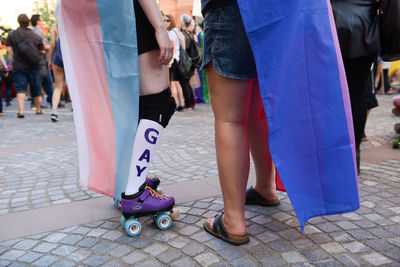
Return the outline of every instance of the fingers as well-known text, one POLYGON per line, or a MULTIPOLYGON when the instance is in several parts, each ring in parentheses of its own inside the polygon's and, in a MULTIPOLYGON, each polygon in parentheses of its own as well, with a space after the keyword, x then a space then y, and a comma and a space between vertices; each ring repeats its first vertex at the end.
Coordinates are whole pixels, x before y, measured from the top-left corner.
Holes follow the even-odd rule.
POLYGON ((160 48, 160 55, 158 59, 158 60, 160 64, 167 65, 171 60, 172 59, 173 47, 164 47, 160 48))

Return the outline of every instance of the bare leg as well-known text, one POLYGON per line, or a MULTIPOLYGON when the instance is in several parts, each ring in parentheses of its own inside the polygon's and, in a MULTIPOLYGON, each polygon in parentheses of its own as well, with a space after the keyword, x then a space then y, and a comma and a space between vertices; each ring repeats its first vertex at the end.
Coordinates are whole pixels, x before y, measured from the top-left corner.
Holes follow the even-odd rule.
POLYGON ((40 106, 42 99, 43 98, 39 95, 40 96, 34 97, 34 104, 36 108, 36 113, 40 113, 41 112, 41 108, 40 106))
POLYGON ((258 82, 255 82, 252 92, 252 97, 250 107, 250 112, 249 121, 247 127, 249 136, 250 148, 251 153, 255 167, 256 175, 256 184, 254 189, 266 199, 269 200, 278 200, 275 183, 275 170, 270 153, 268 143, 268 129, 266 119, 258 86, 258 82))
POLYGON ((172 94, 174 97, 177 104, 177 106, 179 106, 183 107, 184 105, 184 99, 182 89, 178 81, 171 81, 171 90, 172 94))
POLYGON ((25 93, 17 93, 17 97, 18 109, 18 114, 24 114, 24 107, 25 97, 26 97, 25 93))
POLYGON ((140 94, 143 95, 155 94, 160 92, 168 88, 169 82, 169 70, 167 65, 161 65, 158 63, 158 59, 160 51, 158 50, 154 50, 142 54, 139 56, 140 82, 140 94))
POLYGON ((63 89, 65 86, 65 78, 64 69, 59 67, 55 65, 53 65, 53 72, 55 80, 53 95, 52 100, 52 105, 53 113, 56 112, 57 109, 60 101, 61 93, 63 89))
MULTIPOLYGON (((212 107, 215 117, 215 141, 220 183, 224 200, 224 215, 222 219, 226 229, 229 233, 237 235, 244 235, 246 232, 246 227, 244 215, 245 199, 245 194, 249 171, 249 145, 247 129, 252 91, 254 80, 239 80, 227 78, 220 76, 215 70, 211 63, 207 69, 207 76, 212 102, 212 107)), ((215 218, 211 218, 206 221, 211 228, 214 219, 215 218)))

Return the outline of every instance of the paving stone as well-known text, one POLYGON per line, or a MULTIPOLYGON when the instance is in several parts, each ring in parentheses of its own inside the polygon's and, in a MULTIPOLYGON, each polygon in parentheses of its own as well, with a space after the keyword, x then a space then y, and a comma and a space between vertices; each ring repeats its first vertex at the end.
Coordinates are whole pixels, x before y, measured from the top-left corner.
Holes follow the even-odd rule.
POLYGON ((33 249, 33 251, 39 252, 46 253, 55 248, 56 246, 57 248, 57 244, 47 243, 48 242, 43 242, 38 245, 38 246, 33 249))
POLYGON ((201 231, 191 236, 191 238, 201 243, 208 241, 214 238, 212 235, 204 231, 201 231))
POLYGON ((78 250, 70 254, 67 258, 68 258, 77 262, 81 262, 82 261, 88 257, 92 254, 92 252, 85 249, 78 249, 78 250))
POLYGON ((105 222, 101 225, 101 228, 104 228, 110 230, 115 230, 120 226, 120 222, 107 221, 105 222))
POLYGON ((55 234, 51 234, 44 238, 43 240, 48 242, 55 243, 59 242, 59 241, 67 236, 67 234, 63 233, 53 233, 55 234))
POLYGON ((263 215, 259 215, 259 216, 254 217, 250 219, 252 221, 258 224, 264 225, 265 224, 271 221, 271 218, 267 217, 263 215))
POLYGON ((326 259, 329 257, 327 253, 323 250, 318 248, 309 248, 301 251, 301 252, 308 260, 312 261, 312 262, 321 260, 326 259))
POLYGON ((154 260, 151 260, 144 262, 136 265, 135 267, 162 267, 162 265, 156 261, 154 260))
MULTIPOLYGON (((72 267, 77 265, 74 262, 66 260, 62 260, 57 262, 53 264, 52 263, 52 267, 72 267)), ((115 267, 117 266, 111 265, 109 265, 115 267)))
POLYGON ((87 232, 87 236, 92 237, 99 237, 108 231, 104 229, 97 228, 92 230, 88 233, 87 232))
POLYGON ((71 234, 67 236, 59 241, 61 244, 72 245, 76 244, 79 241, 83 239, 83 236, 75 234, 71 234))
POLYGON ((231 263, 233 267, 244 267, 242 266, 251 267, 255 267, 258 265, 250 259, 246 258, 238 258, 240 259, 236 259, 230 262, 231 263))
POLYGON ((85 260, 83 263, 89 266, 101 266, 105 264, 110 258, 105 256, 99 255, 95 255, 85 260))
POLYGON ((66 245, 62 245, 56 249, 52 250, 51 253, 62 257, 65 257, 69 255, 76 250, 78 249, 74 247, 66 245))
POLYGON ((328 234, 322 233, 316 233, 318 234, 307 235, 307 237, 313 241, 318 244, 325 243, 332 241, 332 238, 327 235, 328 234))
POLYGON ((180 249, 187 245, 190 241, 187 239, 182 237, 178 237, 174 239, 170 241, 169 240, 169 245, 170 245, 176 248, 180 249))
POLYGON ((328 223, 319 224, 318 227, 321 231, 328 233, 340 230, 340 228, 334 224, 330 222, 326 222, 328 223))
MULTIPOLYGON (((152 241, 146 238, 138 237, 140 238, 138 238, 129 244, 131 246, 137 249, 142 249, 146 247, 152 243, 152 241)), ((165 240, 163 241, 167 241, 169 240, 165 240)))
POLYGON ((367 240, 365 243, 366 245, 370 247, 374 250, 378 252, 379 252, 391 249, 393 248, 393 246, 385 242, 380 240, 373 239, 371 240, 367 240))
POLYGON ((373 265, 374 266, 378 266, 380 265, 392 263, 392 262, 393 261, 379 253, 376 252, 366 255, 360 257, 369 264, 373 265))
POLYGON ((185 227, 179 231, 179 235, 180 234, 188 236, 192 235, 201 229, 197 228, 199 227, 195 227, 193 226, 189 225, 185 227))
POLYGON ((291 243, 298 249, 302 249, 311 247, 315 244, 314 243, 307 239, 299 239, 301 240, 296 240, 291 243))
POLYGON ((102 238, 104 239, 108 239, 113 241, 117 239, 121 236, 123 235, 123 233, 119 231, 109 231, 103 235, 102 238))
POLYGON ((125 263, 131 265, 135 264, 141 261, 146 258, 146 255, 137 251, 132 251, 127 255, 123 257, 122 258, 121 260, 125 263))
POLYGON ((190 259, 185 257, 186 258, 180 259, 175 261, 170 264, 169 265, 169 266, 174 267, 193 267, 198 266, 198 264, 190 259))
POLYGON ((219 255, 226 260, 230 262, 231 261, 234 259, 239 258, 241 258, 245 256, 245 254, 239 249, 235 247, 231 247, 224 250, 219 251, 219 255))
POLYGON ((279 237, 275 234, 269 232, 265 232, 261 234, 259 234, 256 236, 260 241, 264 243, 268 243, 278 239, 279 237))
POLYGON ((253 224, 248 227, 247 228, 247 233, 251 235, 255 235, 254 236, 261 233, 265 231, 265 228, 261 226, 256 224, 253 224))
POLYGON ((398 247, 399 249, 400 247, 400 237, 395 237, 397 238, 393 238, 386 240, 386 241, 391 244, 398 247))
POLYGON ((349 243, 343 244, 343 247, 347 249, 349 252, 354 253, 359 253, 366 252, 370 251, 370 248, 367 247, 363 244, 359 242, 353 242, 349 243))
POLYGON ((29 264, 35 261, 42 256, 44 255, 42 253, 30 252, 29 252, 27 253, 21 257, 18 258, 18 261, 29 263, 29 264))
MULTIPOLYGON (((177 234, 171 231, 158 231, 157 234, 153 235, 152 238, 159 241, 166 242, 167 242, 174 239, 178 236, 177 234)), ((186 233, 191 232, 188 228, 186 233)))
POLYGON ((278 233, 286 240, 293 240, 297 239, 301 237, 301 233, 296 229, 288 229, 278 233))
POLYGON ((28 240, 23 240, 14 245, 13 248, 23 250, 27 250, 31 248, 37 244, 39 242, 35 240, 31 240, 27 239, 28 240))
POLYGON ((335 261, 331 260, 325 260, 323 261, 315 262, 315 266, 320 267, 338 267, 339 265, 335 261))
POLYGON ((213 250, 216 251, 220 251, 218 250, 224 249, 229 246, 229 244, 219 239, 215 239, 211 240, 204 244, 213 250))
POLYGON ((340 254, 342 255, 336 255, 335 258, 337 260, 342 264, 347 267, 353 267, 362 266, 362 264, 358 258, 354 255, 344 254, 340 254))
POLYGON ((76 245, 81 247, 90 248, 92 247, 99 242, 99 240, 95 238, 90 237, 86 237, 88 238, 85 238, 77 243, 76 245))
POLYGON ((48 255, 44 256, 38 260, 32 263, 35 266, 49 266, 51 265, 58 260, 58 258, 54 256, 53 256, 48 255))
POLYGON ((321 244, 320 246, 326 251, 331 254, 345 253, 346 251, 343 247, 343 246, 338 243, 334 242, 330 242, 330 243, 321 244))
POLYGON ((269 247, 278 252, 283 252, 291 250, 292 248, 289 244, 282 240, 278 240, 271 242, 267 244, 269 247))
POLYGON ((119 258, 129 253, 132 249, 125 245, 121 245, 117 247, 116 247, 108 252, 108 254, 116 258, 119 258))
POLYGON ((350 230, 347 232, 357 240, 372 239, 376 238, 370 233, 364 230, 350 230))
POLYGON ((269 250, 263 246, 257 246, 259 247, 254 247, 249 249, 247 252, 251 254, 254 258, 259 259, 265 257, 270 257, 272 255, 270 251, 271 250, 269 250))
POLYGON ((161 244, 159 244, 155 243, 145 248, 144 251, 148 253, 153 256, 156 256, 164 252, 168 249, 168 247, 161 244))
POLYGON ((94 250, 98 252, 103 254, 116 247, 117 246, 118 246, 117 244, 107 241, 101 241, 98 243, 93 247, 92 246, 92 250, 94 250))
POLYGON ((11 261, 15 260, 20 257, 26 253, 25 251, 17 250, 11 250, 9 251, 8 251, 2 255, 1 254, 0 259, 4 260, 8 260, 11 261))
POLYGON ((208 266, 218 262, 220 262, 219 258, 214 254, 210 252, 206 252, 208 253, 201 254, 193 258, 202 266, 208 266))
POLYGON ((398 250, 391 250, 387 251, 384 251, 383 254, 388 257, 396 261, 398 266, 399 266, 400 260, 400 254, 398 250))
POLYGON ((182 255, 182 254, 179 250, 170 248, 166 251, 162 253, 155 257, 158 259, 158 260, 165 264, 169 264, 171 262, 181 257, 182 255))
POLYGON ((277 232, 281 231, 287 228, 288 227, 284 224, 280 222, 273 220, 272 221, 266 224, 265 227, 266 227, 271 230, 277 232))
POLYGON ((205 248, 193 242, 191 242, 182 248, 183 253, 187 254, 188 256, 193 257, 197 255, 205 250, 205 248))
POLYGON ((259 259, 257 259, 262 266, 282 266, 286 264, 281 260, 278 258, 274 256, 270 256, 272 257, 267 257, 259 259))

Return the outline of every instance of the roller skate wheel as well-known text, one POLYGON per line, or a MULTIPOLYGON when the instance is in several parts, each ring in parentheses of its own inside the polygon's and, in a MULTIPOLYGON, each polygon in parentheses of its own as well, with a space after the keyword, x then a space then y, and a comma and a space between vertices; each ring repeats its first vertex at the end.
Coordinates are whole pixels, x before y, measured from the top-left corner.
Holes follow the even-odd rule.
POLYGON ((392 142, 392 147, 395 148, 399 148, 399 140, 397 139, 393 139, 392 142))
POLYGON ((174 209, 170 211, 170 216, 173 220, 177 219, 180 215, 180 210, 176 209, 174 209))
POLYGON ((171 227, 172 223, 172 220, 170 216, 164 213, 159 213, 161 214, 158 214, 156 219, 156 223, 159 229, 164 230, 165 230, 171 227))
POLYGON ((137 236, 141 233, 142 227, 141 223, 136 219, 128 219, 125 224, 125 227, 124 227, 128 235, 132 237, 136 237, 137 236))
POLYGON ((125 227, 126 219, 124 216, 121 216, 120 221, 122 227, 124 228, 125 227))

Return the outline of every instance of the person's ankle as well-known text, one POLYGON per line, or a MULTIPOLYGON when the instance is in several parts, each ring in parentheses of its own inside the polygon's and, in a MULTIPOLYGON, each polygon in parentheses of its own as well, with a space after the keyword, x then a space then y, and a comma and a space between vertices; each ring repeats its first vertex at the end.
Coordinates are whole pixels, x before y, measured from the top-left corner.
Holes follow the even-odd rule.
POLYGON ((275 186, 271 187, 272 186, 262 187, 255 185, 254 188, 254 190, 267 200, 276 200, 278 199, 278 195, 275 186))
POLYGON ((222 219, 223 224, 226 230, 229 234, 232 234, 241 236, 246 234, 247 232, 244 214, 244 212, 242 216, 235 215, 231 216, 228 214, 224 213, 222 219))

